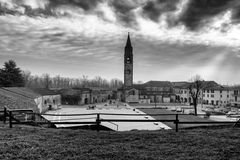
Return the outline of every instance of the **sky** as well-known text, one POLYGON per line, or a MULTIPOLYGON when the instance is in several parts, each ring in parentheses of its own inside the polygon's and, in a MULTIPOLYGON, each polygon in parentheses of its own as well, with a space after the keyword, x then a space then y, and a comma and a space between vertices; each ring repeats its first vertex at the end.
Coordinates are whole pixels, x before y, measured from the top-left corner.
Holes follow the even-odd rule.
POLYGON ((123 63, 124 49, 129 31, 133 48, 134 64, 134 82, 140 81, 145 82, 150 80, 169 81, 188 81, 193 76, 198 74, 205 80, 213 80, 221 84, 240 84, 240 0, 194 0, 0 0, 0 67, 5 62, 11 59, 15 60, 18 66, 23 70, 28 70, 34 75, 41 75, 48 72, 51 76, 59 75, 65 77, 77 78, 86 75, 90 78, 98 76, 108 79, 117 78, 123 80, 123 63))

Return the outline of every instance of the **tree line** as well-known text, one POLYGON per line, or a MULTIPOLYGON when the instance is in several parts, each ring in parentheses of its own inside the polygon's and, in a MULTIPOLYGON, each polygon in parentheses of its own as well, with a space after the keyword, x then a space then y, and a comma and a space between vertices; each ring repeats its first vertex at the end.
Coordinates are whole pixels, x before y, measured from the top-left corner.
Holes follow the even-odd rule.
POLYGON ((82 77, 78 78, 74 78, 62 77, 59 75, 52 77, 47 73, 44 74, 40 76, 38 75, 32 75, 30 71, 23 71, 19 68, 18 68, 14 60, 10 60, 7 62, 5 62, 2 69, 0 69, 0 87, 21 87, 42 88, 72 88, 77 87, 81 88, 94 87, 99 87, 112 89, 113 88, 117 88, 121 87, 123 83, 121 80, 117 79, 112 79, 109 81, 99 76, 97 76, 93 79, 89 79, 88 76, 83 75, 82 77))

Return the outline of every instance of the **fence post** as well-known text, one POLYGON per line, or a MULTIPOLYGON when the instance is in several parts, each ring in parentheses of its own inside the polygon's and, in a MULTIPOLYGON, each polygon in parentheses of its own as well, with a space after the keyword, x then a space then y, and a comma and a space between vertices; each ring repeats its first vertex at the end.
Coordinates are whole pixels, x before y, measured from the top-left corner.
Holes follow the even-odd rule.
POLYGON ((99 132, 100 128, 100 114, 98 112, 96 121, 97 125, 97 132, 99 132))
POLYGON ((176 118, 175 123, 176 126, 175 131, 178 132, 178 125, 179 119, 178 118, 178 114, 176 114, 176 118))
POLYGON ((4 107, 4 113, 3 122, 6 123, 7 111, 6 107, 4 107))
POLYGON ((36 117, 35 113, 32 113, 32 121, 35 122, 36 121, 36 117))
POLYGON ((9 111, 9 127, 12 128, 12 111, 9 111))

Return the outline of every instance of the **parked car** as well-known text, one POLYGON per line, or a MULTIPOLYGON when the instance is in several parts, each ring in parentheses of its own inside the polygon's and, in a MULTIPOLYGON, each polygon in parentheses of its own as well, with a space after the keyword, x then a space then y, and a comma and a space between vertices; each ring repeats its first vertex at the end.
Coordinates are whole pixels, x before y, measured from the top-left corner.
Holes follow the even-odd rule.
POLYGON ((181 107, 179 107, 175 110, 178 112, 182 112, 182 111, 181 107))
POLYGON ((235 115, 239 113, 236 111, 230 111, 225 115, 228 117, 232 116, 230 115, 235 115))
POLYGON ((205 112, 210 112, 210 113, 214 111, 215 110, 211 108, 207 108, 206 107, 205 112))
POLYGON ((195 110, 189 110, 189 113, 187 114, 194 115, 195 114, 194 111, 195 110))
POLYGON ((161 109, 168 109, 168 107, 166 106, 161 106, 157 108, 161 109))
POLYGON ((219 111, 223 113, 227 113, 232 109, 224 108, 219 108, 219 111))

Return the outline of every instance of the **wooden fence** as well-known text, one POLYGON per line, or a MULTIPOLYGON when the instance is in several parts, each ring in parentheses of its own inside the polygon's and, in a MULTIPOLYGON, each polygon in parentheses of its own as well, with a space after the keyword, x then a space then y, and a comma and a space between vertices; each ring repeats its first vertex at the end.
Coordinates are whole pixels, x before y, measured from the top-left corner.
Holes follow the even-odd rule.
POLYGON ((183 114, 117 114, 103 113, 83 114, 63 114, 59 115, 55 114, 44 114, 34 113, 32 110, 28 109, 10 109, 6 107, 4 107, 3 114, 3 122, 6 123, 8 117, 9 125, 9 127, 12 128, 13 124, 23 124, 38 125, 42 125, 46 124, 51 126, 57 124, 88 124, 96 125, 96 130, 100 132, 100 128, 101 122, 111 122, 109 123, 116 122, 173 122, 175 125, 175 131, 178 132, 179 128, 179 124, 234 124, 234 127, 235 126, 240 123, 240 119, 236 121, 179 121, 179 115, 185 115, 183 114), (82 122, 76 121, 58 121, 60 122, 53 121, 49 121, 42 117, 43 115, 48 116, 84 116, 95 115, 97 119, 93 122, 94 121, 86 121, 82 122), (111 119, 105 119, 101 118, 101 115, 112 115, 133 116, 165 116, 170 115, 175 116, 175 119, 168 119, 170 120, 162 119, 111 119), (29 112, 26 114, 32 115, 32 119, 25 121, 19 121, 21 120, 15 118, 13 114, 17 112, 18 113, 24 113, 29 112), (37 116, 43 119, 40 120, 36 120, 36 116, 37 116))

